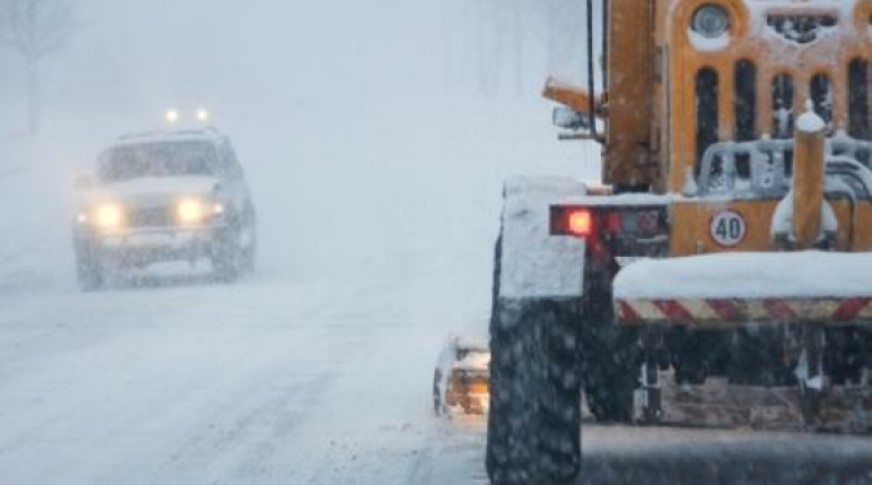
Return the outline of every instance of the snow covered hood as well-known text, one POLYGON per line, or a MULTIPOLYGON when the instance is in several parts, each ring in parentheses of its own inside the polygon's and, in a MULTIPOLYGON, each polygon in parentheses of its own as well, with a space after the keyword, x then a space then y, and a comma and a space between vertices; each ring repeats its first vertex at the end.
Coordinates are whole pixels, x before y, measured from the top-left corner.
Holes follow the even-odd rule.
POLYGON ((815 251, 772 253, 727 253, 655 260, 642 260, 629 265, 618 274, 614 282, 614 298, 624 300, 695 298, 708 299, 731 298, 840 298, 872 296, 872 253, 835 253, 815 251))
POLYGON ((101 198, 107 198, 125 200, 163 200, 185 196, 204 197, 212 194, 219 185, 219 181, 212 177, 202 177, 191 176, 187 177, 153 177, 139 178, 120 182, 105 184, 95 189, 92 195, 101 198))

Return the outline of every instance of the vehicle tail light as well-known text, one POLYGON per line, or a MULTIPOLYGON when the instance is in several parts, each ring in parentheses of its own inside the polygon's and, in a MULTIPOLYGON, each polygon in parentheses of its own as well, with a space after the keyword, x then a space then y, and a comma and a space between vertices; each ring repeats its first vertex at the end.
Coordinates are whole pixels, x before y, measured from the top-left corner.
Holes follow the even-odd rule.
POLYGON ((583 238, 589 237, 594 234, 595 226, 595 220, 593 212, 589 208, 566 207, 552 207, 550 232, 554 235, 565 235, 583 238))
POLYGON ((619 232, 623 229, 624 219, 621 212, 616 211, 612 212, 609 212, 606 217, 606 223, 607 231, 614 234, 619 232))
POLYGON ((567 213, 567 224, 568 232, 572 235, 580 237, 586 237, 592 234, 593 226, 593 221, 591 212, 584 209, 575 209, 577 210, 572 210, 567 213))

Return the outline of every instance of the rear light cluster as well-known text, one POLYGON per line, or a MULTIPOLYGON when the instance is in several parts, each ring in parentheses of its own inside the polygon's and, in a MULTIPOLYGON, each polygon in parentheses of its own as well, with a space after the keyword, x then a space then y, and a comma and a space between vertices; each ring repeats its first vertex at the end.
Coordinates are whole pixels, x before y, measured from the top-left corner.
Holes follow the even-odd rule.
POLYGON ((578 207, 569 207, 551 206, 550 223, 550 233, 553 235, 562 235, 586 238, 592 236, 597 223, 594 216, 594 212, 588 208, 578 207))
POLYGON ((586 237, 591 235, 593 231, 593 215, 589 210, 583 209, 574 209, 576 210, 571 210, 565 215, 568 233, 575 236, 582 237, 586 237))
POLYGON ((662 210, 655 208, 630 208, 626 207, 616 208, 611 207, 607 208, 575 207, 569 206, 552 206, 550 218, 550 234, 587 238, 597 235, 605 235, 646 236, 661 233, 665 230, 666 225, 662 210))

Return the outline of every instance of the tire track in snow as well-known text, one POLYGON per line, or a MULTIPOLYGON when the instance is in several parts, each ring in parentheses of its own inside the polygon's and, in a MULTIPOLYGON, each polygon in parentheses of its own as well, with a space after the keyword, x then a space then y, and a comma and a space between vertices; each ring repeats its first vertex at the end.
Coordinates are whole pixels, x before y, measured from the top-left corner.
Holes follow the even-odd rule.
POLYGON ((318 403, 325 388, 329 387, 331 377, 327 375, 317 375, 306 379, 266 396, 254 386, 245 392, 237 393, 238 397, 204 413, 205 420, 197 425, 167 457, 164 461, 145 483, 152 485, 161 485, 172 483, 206 482, 205 477, 210 476, 208 482, 213 484, 254 482, 258 474, 267 473, 257 465, 277 450, 276 443, 289 436, 318 403))

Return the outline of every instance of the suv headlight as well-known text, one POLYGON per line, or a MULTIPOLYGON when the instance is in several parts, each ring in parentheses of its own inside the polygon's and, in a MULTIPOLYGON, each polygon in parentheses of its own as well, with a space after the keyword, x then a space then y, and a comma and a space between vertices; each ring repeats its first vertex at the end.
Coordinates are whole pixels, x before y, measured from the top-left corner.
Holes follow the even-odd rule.
POLYGON ((691 26, 692 30, 707 38, 716 38, 725 34, 730 26, 730 22, 729 15, 723 7, 713 4, 708 4, 702 6, 697 9, 692 18, 691 26))
POLYGON ((179 221, 183 224, 189 225, 202 223, 207 215, 207 206, 203 201, 192 198, 179 200, 176 207, 176 215, 179 221))
POLYGON ((176 220, 183 225, 196 225, 201 224, 214 217, 222 215, 225 209, 222 203, 191 197, 179 200, 176 204, 175 209, 176 220))
POLYGON ((92 219, 94 223, 98 228, 106 230, 116 229, 122 226, 124 219, 124 209, 120 204, 114 203, 102 203, 95 208, 92 214, 92 219))

